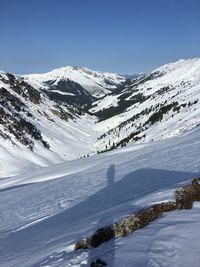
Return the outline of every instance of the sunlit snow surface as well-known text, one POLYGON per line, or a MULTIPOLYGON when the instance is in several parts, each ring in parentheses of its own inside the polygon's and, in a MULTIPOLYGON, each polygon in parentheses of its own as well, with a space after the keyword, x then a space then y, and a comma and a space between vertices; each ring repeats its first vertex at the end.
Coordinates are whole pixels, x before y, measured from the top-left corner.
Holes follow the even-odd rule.
POLYGON ((32 170, 30 165, 30 172, 25 174, 22 173, 15 177, 1 179, 0 187, 0 210, 1 214, 0 227, 0 247, 1 267, 52 266, 89 266, 90 262, 98 257, 107 262, 109 266, 121 267, 126 266, 142 266, 199 267, 200 257, 199 251, 200 247, 199 235, 200 231, 200 206, 196 202, 193 209, 188 211, 177 211, 166 214, 143 229, 137 231, 124 238, 120 238, 106 243, 95 249, 73 252, 75 242, 87 236, 100 227, 107 225, 141 208, 148 206, 153 203, 173 199, 173 191, 182 184, 189 182, 192 178, 200 176, 200 129, 196 128, 187 135, 162 141, 130 146, 125 148, 87 158, 54 165, 36 170, 32 170), (114 181, 110 181, 110 168, 114 169, 114 181))

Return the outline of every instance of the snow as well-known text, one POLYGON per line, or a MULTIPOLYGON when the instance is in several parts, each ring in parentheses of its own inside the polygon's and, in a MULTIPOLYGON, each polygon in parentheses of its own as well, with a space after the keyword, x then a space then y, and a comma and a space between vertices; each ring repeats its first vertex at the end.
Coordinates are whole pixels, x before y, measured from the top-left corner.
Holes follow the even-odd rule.
MULTIPOLYGON (((49 150, 43 147, 44 146, 35 140, 34 151, 30 151, 27 147, 18 142, 13 136, 12 141, 6 140, 0 136, 0 178, 7 176, 15 176, 23 169, 29 171, 31 165, 31 169, 37 169, 40 167, 45 167, 55 163, 57 163, 81 157, 93 151, 91 144, 95 140, 97 135, 94 129, 95 119, 87 115, 84 115, 80 118, 76 117, 67 121, 61 119, 56 115, 52 113, 52 110, 57 110, 54 102, 44 98, 42 103, 36 105, 30 102, 25 102, 27 104, 29 112, 33 114, 33 118, 29 118, 29 121, 35 125, 41 132, 44 140, 47 141, 50 146, 49 150)), ((12 94, 17 95, 7 85, 7 88, 12 94)), ((5 131, 3 126, 0 126, 1 131, 10 134, 5 131)), ((63 107, 63 110, 70 114, 67 108, 63 107)), ((24 99, 18 95, 18 97, 23 103, 24 99)))
POLYGON ((118 104, 118 94, 117 96, 109 95, 108 95, 103 98, 103 99, 96 102, 95 101, 94 107, 93 107, 89 110, 92 112, 98 112, 100 110, 105 109, 103 108, 116 107, 118 104))
MULTIPOLYGON (((136 131, 141 124, 145 124, 154 111, 140 116, 135 120, 129 122, 121 127, 120 124, 127 121, 147 108, 154 107, 158 104, 162 105, 165 103, 170 104, 177 101, 179 104, 192 103, 190 106, 182 107, 179 113, 171 111, 164 115, 162 120, 144 129, 140 136, 147 135, 136 143, 144 143, 166 139, 183 134, 200 124, 200 102, 194 102, 199 100, 200 92, 200 59, 193 59, 189 60, 183 60, 160 67, 153 72, 159 71, 163 74, 161 76, 145 82, 137 86, 130 97, 139 92, 146 96, 151 96, 146 101, 134 104, 121 113, 110 118, 99 122, 97 117, 86 114, 82 115, 74 115, 73 119, 63 120, 54 113, 59 111, 60 106, 68 115, 72 114, 68 105, 60 105, 50 100, 41 92, 42 100, 40 104, 36 105, 20 96, 10 88, 8 83, 0 82, 0 87, 5 87, 10 93, 14 95, 27 106, 27 110, 34 116, 28 119, 42 134, 43 139, 51 146, 49 150, 45 149, 41 143, 34 140, 34 151, 32 152, 25 146, 21 145, 12 135, 11 142, 0 137, 0 165, 5 167, 0 169, 0 177, 15 176, 20 173, 21 169, 27 171, 49 166, 55 163, 61 163, 67 160, 73 160, 87 155, 91 155, 95 154, 99 151, 105 150, 113 140, 117 143, 131 134, 136 131), (167 86, 171 87, 169 91, 162 94, 158 94, 159 90, 167 86), (100 138, 104 133, 107 136, 100 138)), ((124 81, 123 77, 113 74, 92 71, 88 69, 79 67, 66 67, 57 69, 45 74, 36 74, 25 76, 25 80, 31 84, 39 91, 46 81, 72 78, 83 86, 83 82, 94 89, 94 82, 100 86, 102 94, 107 94, 108 85, 104 83, 106 79, 112 82, 116 85, 124 81)), ((98 112, 102 110, 117 107, 120 101, 119 100, 123 92, 106 95, 93 103, 90 112, 98 112)), ((2 125, 0 130, 10 135, 2 125)), ((2 73, 2 74, 6 80, 6 74, 2 73)), ((109 87, 109 92, 114 89, 109 87)), ((58 91, 61 94, 67 94, 62 92, 58 91)), ((22 112, 21 117, 25 116, 22 112)))
POLYGON ((75 94, 67 92, 62 92, 58 90, 51 90, 51 92, 58 93, 62 95, 66 95, 75 96, 75 94))
MULTIPOLYGON (((170 112, 164 115, 162 121, 156 123, 149 128, 145 130, 146 138, 140 142, 114 151, 85 158, 79 158, 89 154, 95 154, 97 150, 104 148, 108 138, 117 140, 117 132, 97 142, 99 136, 135 115, 150 106, 159 103, 178 101, 180 103, 193 102, 199 99, 200 91, 200 59, 193 59, 180 61, 166 65, 156 70, 161 72, 162 76, 138 85, 137 89, 146 96, 151 96, 148 100, 140 104, 132 105, 124 112, 104 121, 97 122, 97 118, 87 114, 75 117, 66 121, 59 118, 51 110, 58 110, 54 102, 42 97, 42 102, 38 105, 25 100, 10 88, 8 84, 0 82, 0 87, 4 87, 27 105, 30 111, 34 116, 30 120, 41 132, 43 137, 50 145, 50 149, 45 149, 39 141, 35 141, 34 152, 29 150, 14 138, 10 141, 0 137, 0 211, 1 215, 0 226, 0 254, 2 267, 65 266, 88 266, 93 259, 100 258, 107 262, 108 266, 119 267, 123 266, 152 267, 162 266, 183 267, 199 267, 200 257, 199 253, 200 243, 198 238, 200 233, 200 204, 196 202, 192 210, 184 210, 167 213, 146 227, 135 232, 126 237, 110 241, 95 249, 74 252, 74 246, 75 242, 84 238, 95 232, 99 228, 110 224, 140 209, 155 203, 174 199, 174 190, 183 184, 190 182, 192 178, 200 176, 200 115, 199 102, 183 109, 177 114, 170 112), (161 96, 157 92, 162 88, 169 85, 173 89, 161 96), (110 179, 111 168, 115 180, 110 179)), ((115 87, 105 84, 105 78, 118 85, 123 79, 117 75, 91 71, 85 68, 66 67, 41 75, 29 75, 24 78, 37 89, 45 87, 44 82, 50 80, 71 79, 78 82, 96 96, 103 96, 115 87)), ((93 104, 92 111, 96 112, 106 108, 117 106, 119 94, 114 95, 107 95, 93 104)), ((133 126, 123 127, 120 132, 120 138, 125 137, 132 131, 137 124, 145 122, 151 114, 142 116, 133 126)), ((8 134, 2 124, 0 130, 8 134)), ((68 107, 61 106, 68 113, 68 107)))
POLYGON ((199 252, 200 244, 198 239, 200 226, 199 203, 190 211, 177 211, 165 214, 156 221, 126 237, 110 241, 95 249, 73 252, 75 242, 94 232, 97 228, 110 224, 139 209, 161 201, 173 199, 173 191, 182 184, 187 183, 193 178, 198 177, 200 173, 200 151, 199 147, 200 129, 199 126, 187 134, 169 139, 150 143, 129 146, 125 148, 87 158, 62 163, 24 173, 23 171, 14 177, 1 179, 0 200, 0 210, 1 214, 0 227, 0 251, 2 267, 21 266, 88 266, 90 261, 98 257, 107 262, 109 266, 175 266, 192 266, 197 267, 200 260, 199 252), (114 180, 112 184, 109 182, 110 168, 114 168, 114 180))
POLYGON ((91 94, 94 96, 99 97, 103 96, 108 93, 112 90, 116 89, 116 86, 124 82, 125 78, 117 74, 98 72, 100 71, 92 71, 86 68, 82 67, 74 67, 68 66, 53 70, 47 73, 41 74, 33 74, 22 76, 33 86, 39 88, 45 87, 45 82, 54 81, 53 85, 55 85, 61 80, 66 80, 68 79, 77 83, 78 83, 91 94), (108 80, 109 84, 105 82, 108 80))
MULTIPOLYGON (((134 87, 134 91, 127 99, 127 100, 136 94, 140 93, 149 98, 145 101, 141 103, 137 103, 131 106, 121 113, 101 122, 96 125, 96 129, 99 131, 103 131, 103 129, 112 130, 106 137, 98 141, 97 147, 100 148, 108 144, 109 140, 115 140, 116 143, 130 134, 137 130, 138 126, 145 123, 153 113, 141 115, 136 119, 127 123, 121 128, 120 124, 126 122, 135 115, 139 114, 147 108, 154 107, 159 104, 162 105, 168 105, 174 102, 181 104, 196 103, 181 109, 181 113, 173 112, 169 112, 163 116, 162 120, 143 131, 141 135, 146 135, 146 137, 138 142, 146 142, 154 140, 159 140, 169 138, 175 135, 181 134, 199 125, 200 121, 199 97, 200 93, 200 58, 196 59, 182 60, 165 65, 153 71, 152 73, 160 72, 162 75, 156 78, 147 81, 134 87), (159 90, 166 87, 170 87, 169 91, 159 95, 159 90)), ((93 103, 94 107, 90 111, 94 112, 108 108, 111 106, 116 106, 121 95, 121 92, 119 95, 107 96, 93 103)))

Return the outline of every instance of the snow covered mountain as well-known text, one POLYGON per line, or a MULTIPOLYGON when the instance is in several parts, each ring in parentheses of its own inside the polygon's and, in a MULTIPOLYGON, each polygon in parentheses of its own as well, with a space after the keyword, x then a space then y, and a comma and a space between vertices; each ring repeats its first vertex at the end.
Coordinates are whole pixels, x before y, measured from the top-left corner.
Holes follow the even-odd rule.
POLYGON ((200 123, 200 105, 199 101, 200 95, 200 59, 194 59, 190 60, 183 60, 163 66, 150 73, 145 74, 135 79, 130 83, 124 87, 122 91, 107 96, 93 103, 92 107, 89 111, 91 115, 95 115, 100 119, 96 129, 103 131, 104 128, 104 133, 99 137, 97 147, 106 147, 104 150, 126 145, 129 141, 142 142, 163 139, 182 133, 191 129, 200 123))
POLYGON ((84 68, 75 68, 71 67, 61 68, 45 74, 37 74, 21 76, 0 72, 0 91, 1 95, 0 104, 0 177, 16 175, 23 168, 28 171, 32 169, 86 156, 124 146, 129 142, 140 143, 164 139, 184 133, 199 125, 200 119, 199 99, 200 95, 200 59, 193 59, 189 60, 183 60, 163 66, 151 72, 132 79, 113 74, 94 72, 84 68))
POLYGON ((64 67, 56 69, 47 73, 41 74, 36 74, 28 75, 24 76, 25 80, 31 84, 35 87, 43 88, 52 91, 59 93, 63 92, 63 94, 77 94, 77 90, 80 95, 81 93, 81 88, 84 89, 91 95, 98 98, 104 96, 104 95, 116 90, 122 86, 127 79, 121 75, 114 74, 110 73, 105 73, 96 71, 92 71, 87 68, 83 67, 73 67, 67 66, 69 67, 64 67), (72 88, 70 82, 78 84, 79 88, 72 88))
POLYGON ((34 168, 43 167, 53 163, 60 162, 66 159, 70 159, 77 158, 84 154, 88 154, 89 149, 87 144, 91 142, 91 138, 96 138, 95 132, 92 129, 94 118, 91 118, 81 110, 80 106, 75 104, 71 105, 63 102, 61 106, 58 101, 50 100, 47 94, 37 88, 36 89, 24 81, 24 79, 11 74, 0 72, 0 96, 1 94, 0 105, 0 176, 11 175, 15 174, 21 169, 25 167, 29 168, 29 163, 34 168))

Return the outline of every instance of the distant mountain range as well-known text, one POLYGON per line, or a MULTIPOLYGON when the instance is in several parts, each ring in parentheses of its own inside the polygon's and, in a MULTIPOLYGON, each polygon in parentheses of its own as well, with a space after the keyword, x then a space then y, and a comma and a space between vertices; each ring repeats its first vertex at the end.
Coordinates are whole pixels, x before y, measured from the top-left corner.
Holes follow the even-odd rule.
POLYGON ((34 168, 81 157, 102 152, 126 145, 130 142, 140 143, 163 139, 186 132, 200 124, 200 110, 199 106, 200 90, 200 58, 187 60, 181 60, 161 67, 148 73, 137 75, 122 75, 92 71, 86 68, 78 67, 63 67, 44 74, 33 74, 22 76, 0 72, 0 164, 0 176, 16 174, 20 168, 25 168, 31 163, 34 168))

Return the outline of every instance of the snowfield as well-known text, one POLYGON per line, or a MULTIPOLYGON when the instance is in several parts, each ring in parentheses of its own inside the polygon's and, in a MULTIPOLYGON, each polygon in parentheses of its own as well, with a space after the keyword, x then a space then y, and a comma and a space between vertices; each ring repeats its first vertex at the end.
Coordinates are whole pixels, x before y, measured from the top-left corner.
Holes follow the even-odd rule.
POLYGON ((140 267, 155 267, 159 266, 182 267, 199 267, 200 257, 199 251, 200 247, 199 235, 200 231, 200 204, 196 202, 192 210, 184 210, 165 213, 162 217, 143 228, 123 238, 112 240, 95 249, 74 252, 74 246, 75 242, 93 233, 99 228, 112 223, 139 209, 149 206, 150 204, 173 199, 174 190, 182 184, 187 183, 193 178, 200 176, 200 128, 196 127, 191 131, 181 136, 155 142, 132 145, 114 151, 85 158, 52 165, 34 170, 30 169, 29 173, 23 171, 15 176, 1 179, 0 188, 0 210, 1 214, 0 227, 0 245, 1 267, 55 266, 64 267, 90 266, 91 261, 100 258, 107 263, 109 267, 135 266, 140 267))

